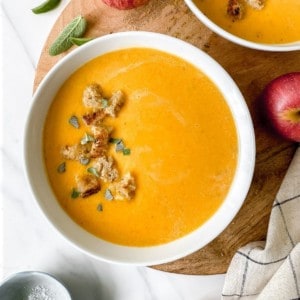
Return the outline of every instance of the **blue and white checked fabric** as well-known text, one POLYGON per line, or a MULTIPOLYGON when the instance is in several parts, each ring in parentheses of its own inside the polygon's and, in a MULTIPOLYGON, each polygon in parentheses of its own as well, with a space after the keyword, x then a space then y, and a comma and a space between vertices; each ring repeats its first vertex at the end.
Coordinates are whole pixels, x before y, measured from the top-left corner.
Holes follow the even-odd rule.
POLYGON ((274 201, 270 218, 266 242, 253 242, 239 249, 233 258, 226 276, 222 294, 222 299, 227 300, 248 299, 265 300, 291 300, 300 299, 300 147, 298 147, 294 157, 277 195, 274 201))

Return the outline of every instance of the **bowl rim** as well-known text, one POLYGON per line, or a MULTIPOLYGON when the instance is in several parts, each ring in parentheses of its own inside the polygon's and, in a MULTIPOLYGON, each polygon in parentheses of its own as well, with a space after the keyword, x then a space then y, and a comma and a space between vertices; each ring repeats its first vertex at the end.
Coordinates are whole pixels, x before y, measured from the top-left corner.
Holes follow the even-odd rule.
MULTIPOLYGON (((140 31, 130 31, 110 34, 98 38, 74 50, 61 59, 46 75, 39 85, 33 97, 26 122, 24 138, 24 159, 27 182, 35 202, 53 228, 77 249, 99 260, 121 264, 141 266, 148 266, 171 262, 190 254, 205 246, 222 232, 230 223, 242 206, 249 190, 253 175, 255 162, 255 136, 251 117, 243 96, 233 80, 220 64, 203 51, 192 45, 179 39, 159 33, 140 31), (60 208, 62 214, 70 219, 78 235, 84 234, 87 239, 96 240, 101 247, 107 247, 123 253, 117 259, 111 251, 99 254, 98 250, 92 249, 70 232, 67 225, 63 226, 54 222, 55 218, 46 208, 46 204, 40 199, 42 195, 41 188, 36 181, 40 179, 34 173, 33 166, 36 161, 36 157, 31 157, 33 135, 32 131, 36 130, 34 120, 36 110, 40 104, 42 93, 52 82, 68 63, 82 58, 88 51, 101 45, 108 45, 110 42, 110 47, 102 47, 100 53, 93 57, 116 50, 135 47, 155 49, 179 56, 199 68, 189 60, 190 55, 195 55, 211 65, 215 72, 222 74, 222 80, 232 88, 232 97, 237 98, 236 104, 242 112, 241 118, 245 124, 246 136, 240 136, 238 132, 239 152, 238 164, 232 185, 242 185, 243 189, 239 194, 239 198, 235 197, 237 202, 228 202, 227 198, 231 199, 229 193, 215 214, 196 230, 185 236, 169 243, 161 245, 145 247, 133 247, 114 244, 96 237, 83 229, 78 225, 60 208), (213 230, 213 234, 206 235, 203 239, 197 240, 199 229, 201 233, 206 227, 213 230), (217 225, 212 221, 219 218, 223 217, 222 226, 217 225), (180 56, 182 50, 188 51, 188 58, 180 56), (222 215, 222 210, 225 204, 228 215, 222 215), (165 257, 164 251, 168 251, 172 254, 165 257), (190 242, 196 239, 200 244, 190 242), (153 253, 153 257, 148 255, 147 251, 153 253), (189 247, 184 246, 188 241, 189 247), (177 50, 172 51, 176 45, 177 50), (171 50, 167 52, 164 47, 171 50), (241 171, 244 167, 246 171, 241 171)), ((76 69, 93 58, 88 58, 80 65, 74 68, 76 69)), ((201 69, 216 85, 216 82, 208 75, 206 70, 201 69)), ((52 191, 52 197, 57 202, 52 191)), ((45 188, 49 190, 49 183, 45 188)), ((66 76, 66 80, 72 73, 66 76)), ((226 101, 229 99, 223 95, 226 101)), ((60 89, 59 85, 56 90, 60 89)))
POLYGON ((184 0, 186 4, 197 18, 205 25, 211 30, 220 36, 234 43, 251 49, 267 51, 272 52, 282 52, 295 51, 300 50, 300 41, 291 43, 279 44, 274 44, 258 43, 248 40, 244 39, 233 34, 225 30, 221 27, 208 18, 196 5, 193 0, 184 0))

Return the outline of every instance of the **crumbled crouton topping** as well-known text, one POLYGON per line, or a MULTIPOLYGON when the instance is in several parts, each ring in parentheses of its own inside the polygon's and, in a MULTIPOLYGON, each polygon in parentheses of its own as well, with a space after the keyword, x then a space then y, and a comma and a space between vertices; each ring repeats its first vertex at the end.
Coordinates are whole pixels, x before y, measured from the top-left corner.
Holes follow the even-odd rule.
POLYGON ((92 144, 90 155, 93 159, 94 158, 100 157, 106 154, 108 147, 110 132, 111 132, 110 128, 103 126, 92 126, 91 129, 92 132, 95 140, 92 144))
POLYGON ((231 18, 232 16, 233 21, 242 19, 244 17, 246 8, 246 4, 247 4, 253 8, 253 9, 260 10, 264 8, 265 0, 228 0, 227 9, 227 13, 231 18))
POLYGON ((124 96, 123 92, 119 90, 120 91, 115 92, 109 100, 109 106, 105 108, 105 113, 110 116, 112 117, 116 117, 116 115, 120 110, 122 106, 124 103, 124 96))
POLYGON ((103 97, 102 96, 102 89, 100 85, 95 83, 94 83, 87 86, 83 93, 83 104, 87 107, 95 109, 101 109, 102 107, 102 103, 101 101, 103 97))
MULTIPOLYGON (((115 118, 124 103, 124 96, 123 92, 119 90, 112 94, 111 98, 104 98, 102 89, 99 84, 94 83, 87 86, 84 91, 82 100, 83 104, 87 109, 86 113, 82 115, 83 125, 88 127, 83 137, 74 145, 67 145, 62 148, 61 153, 64 159, 70 160, 79 161, 81 165, 88 166, 85 174, 75 175, 75 179, 77 187, 72 189, 71 197, 74 199, 79 196, 84 198, 96 193, 101 190, 100 182, 107 183, 115 185, 114 191, 116 198, 110 190, 106 189, 105 200, 122 199, 132 199, 136 188, 134 179, 129 173, 124 176, 120 182, 116 183, 119 177, 119 172, 116 166, 115 160, 111 156, 107 156, 110 144, 115 144, 115 151, 124 153, 122 155, 130 155, 130 148, 126 148, 122 140, 118 138, 113 138, 110 136, 113 129, 104 123, 105 118, 109 116, 115 118)), ((69 120, 72 119, 71 125, 77 129, 80 129, 77 117, 72 116, 69 120)))
POLYGON ((79 160, 83 158, 89 158, 90 156, 90 145, 86 144, 84 145, 80 144, 77 144, 73 145, 67 145, 62 148, 61 153, 64 158, 68 160, 79 160))
POLYGON ((264 7, 264 4, 265 0, 246 0, 246 1, 251 7, 255 9, 260 10, 264 7))
POLYGON ((97 125, 101 124, 106 115, 103 109, 88 113, 82 116, 82 118, 85 124, 89 126, 92 125, 97 125))
POLYGON ((94 111, 83 116, 83 119, 87 125, 95 124, 100 122, 107 116, 116 117, 117 113, 119 112, 121 108, 124 103, 124 95, 122 91, 116 91, 108 101, 103 97, 102 92, 100 85, 96 84, 91 84, 84 90, 83 97, 83 104, 87 107, 92 108, 94 111))
POLYGON ((118 182, 115 185, 115 190, 116 194, 115 199, 120 200, 129 200, 133 198, 135 194, 136 186, 134 177, 129 173, 126 173, 122 179, 118 182))
POLYGON ((233 20, 238 20, 243 18, 244 12, 244 7, 243 3, 239 0, 230 0, 228 1, 227 10, 227 14, 233 18, 233 20))
POLYGON ((112 182, 118 178, 119 174, 118 170, 116 169, 114 161, 112 157, 109 157, 103 156, 95 160, 94 168, 96 169, 99 174, 100 178, 101 179, 105 182, 112 182))
POLYGON ((97 178, 95 176, 88 174, 83 174, 85 175, 80 175, 76 176, 77 189, 80 194, 81 197, 84 198, 96 193, 100 191, 101 187, 99 182, 97 178))
POLYGON ((109 126, 104 126, 102 123, 100 126, 100 124, 97 126, 90 126, 91 131, 95 139, 96 138, 100 138, 104 140, 105 140, 106 145, 108 143, 108 139, 111 132, 112 132, 113 128, 109 126))

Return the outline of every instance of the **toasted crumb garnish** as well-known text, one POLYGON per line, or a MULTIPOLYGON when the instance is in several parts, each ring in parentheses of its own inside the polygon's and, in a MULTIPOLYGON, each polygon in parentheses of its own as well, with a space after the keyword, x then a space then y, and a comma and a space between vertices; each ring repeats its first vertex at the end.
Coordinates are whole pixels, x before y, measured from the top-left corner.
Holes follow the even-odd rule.
MULTIPOLYGON (((132 199, 135 193, 136 187, 134 178, 128 172, 118 183, 119 172, 112 157, 107 155, 108 150, 111 143, 115 144, 115 149, 118 153, 122 151, 124 155, 129 155, 132 151, 124 146, 122 139, 110 138, 113 128, 105 125, 105 118, 109 116, 115 118, 120 110, 124 103, 124 94, 120 90, 113 93, 110 99, 104 97, 102 89, 99 84, 94 83, 87 86, 84 91, 82 101, 84 106, 87 108, 87 112, 82 116, 83 124, 88 127, 87 131, 77 145, 65 145, 61 150, 62 156, 66 159, 79 161, 82 165, 87 166, 87 174, 79 175, 75 177, 76 184, 71 193, 71 197, 75 199, 80 196, 84 198, 96 193, 101 189, 100 183, 110 183, 113 191, 106 189, 104 196, 106 200, 110 201, 116 198, 120 200, 132 199)), ((78 130, 79 128, 79 119, 75 116, 71 116, 69 123, 78 130)), ((61 172, 65 172, 65 168, 61 167, 61 172)), ((102 212, 102 206, 100 203, 101 209, 102 212)))
POLYGON ((129 173, 126 173, 121 180, 114 185, 115 189, 115 194, 116 192, 115 199, 118 200, 130 200, 134 197, 136 188, 135 180, 133 176, 129 173))
POLYGON ((104 146, 103 144, 101 140, 102 139, 96 139, 94 143, 93 141, 92 147, 90 153, 91 158, 95 158, 104 156, 105 155, 106 155, 108 148, 106 144, 104 146))
POLYGON ((106 114, 112 117, 116 117, 116 115, 120 110, 122 106, 124 103, 124 96, 123 92, 119 90, 120 91, 115 92, 109 100, 109 105, 104 109, 106 114))
POLYGON ((264 7, 265 1, 266 0, 246 0, 246 1, 251 7, 255 9, 260 10, 264 7))
POLYGON ((100 85, 95 83, 88 85, 85 89, 83 93, 83 104, 87 107, 95 109, 101 109, 102 107, 102 103, 101 101, 103 97, 102 94, 102 89, 100 85))
POLYGON ((233 20, 239 20, 243 18, 244 14, 244 7, 243 3, 239 0, 230 0, 228 1, 227 10, 227 14, 233 18, 233 20))
POLYGON ((85 175, 76 176, 77 190, 80 194, 81 197, 84 198, 96 193, 101 189, 100 183, 96 177, 90 174, 83 174, 85 175))
POLYGON ((91 126, 91 130, 93 134, 95 140, 92 144, 92 147, 90 153, 91 157, 94 158, 100 157, 105 155, 107 151, 109 142, 109 136, 111 131, 111 127, 99 126, 91 126))
POLYGON ((109 157, 104 156, 95 160, 95 164, 93 166, 97 171, 99 175, 100 179, 101 179, 105 182, 112 182, 118 178, 119 174, 119 173, 114 164, 115 164, 113 158, 109 156, 109 157))
POLYGON ((79 160, 83 158, 88 158, 90 157, 90 153, 91 145, 87 144, 83 145, 81 144, 78 144, 74 145, 67 145, 63 147, 61 151, 62 155, 65 159, 72 160, 79 160))
POLYGON ((100 125, 94 126, 90 126, 91 132, 93 134, 94 138, 100 138, 104 140, 105 140, 106 145, 109 141, 109 136, 110 134, 113 130, 113 128, 109 126, 106 126, 102 124, 100 125))
POLYGON ((88 113, 82 116, 82 118, 85 124, 89 126, 91 125, 95 125, 96 126, 100 124, 101 124, 104 119, 106 115, 104 110, 103 109, 88 113))

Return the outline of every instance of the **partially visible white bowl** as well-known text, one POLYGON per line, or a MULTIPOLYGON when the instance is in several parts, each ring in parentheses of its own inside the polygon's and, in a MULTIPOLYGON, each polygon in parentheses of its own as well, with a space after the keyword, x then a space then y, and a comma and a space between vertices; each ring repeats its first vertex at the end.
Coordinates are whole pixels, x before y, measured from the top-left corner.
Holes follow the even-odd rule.
POLYGON ((244 39, 230 33, 219 26, 206 16, 195 4, 193 0, 184 0, 186 4, 198 19, 210 29, 217 34, 226 39, 232 42, 242 46, 258 50, 271 51, 277 52, 293 51, 300 50, 300 41, 294 43, 280 44, 274 44, 258 43, 244 39))
POLYGON ((37 299, 52 299, 67 300, 71 300, 71 297, 68 291, 62 283, 57 279, 51 275, 47 273, 35 271, 24 271, 12 275, 5 279, 0 285, 0 300, 11 300, 26 299, 30 300, 37 299))
POLYGON ((24 146, 27 176, 33 195, 44 214, 50 222, 64 237, 81 250, 94 257, 105 261, 136 265, 154 265, 169 262, 185 256, 205 246, 223 231, 232 220, 242 205, 247 194, 252 178, 255 160, 255 139, 251 118, 243 97, 235 83, 223 68, 209 56, 197 48, 180 40, 161 34, 145 32, 122 32, 100 37, 73 51, 56 64, 45 77, 39 86, 34 96, 26 127, 24 146), (73 221, 61 207, 55 197, 49 184, 44 164, 42 148, 42 137, 45 118, 49 107, 53 99, 63 82, 76 70, 88 61, 105 53, 120 49, 133 47, 144 47, 157 49, 177 56, 189 62, 201 70, 217 85, 224 96, 232 112, 237 129, 239 153, 236 173, 230 190, 222 205, 212 217, 198 229, 179 239, 163 245, 148 247, 130 247, 114 244, 101 239, 87 232, 73 221))

